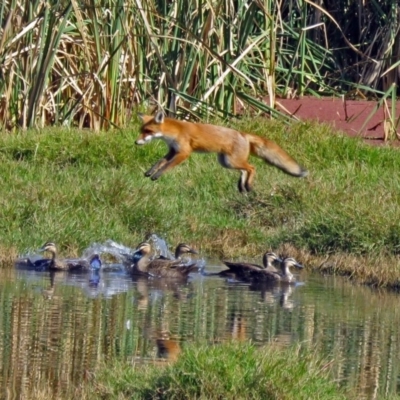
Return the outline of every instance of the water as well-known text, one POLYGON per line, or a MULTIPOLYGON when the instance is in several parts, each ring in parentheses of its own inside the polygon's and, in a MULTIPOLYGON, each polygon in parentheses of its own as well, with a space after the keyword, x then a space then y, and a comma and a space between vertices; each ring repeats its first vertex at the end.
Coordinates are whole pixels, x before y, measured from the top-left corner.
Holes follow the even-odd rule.
MULTIPOLYGON (((175 359, 186 343, 205 340, 214 343, 232 339, 276 346, 298 343, 315 350, 331 362, 335 378, 345 387, 355 388, 360 399, 373 399, 378 396, 390 396, 399 392, 398 384, 400 376, 400 312, 398 307, 399 295, 354 285, 342 278, 300 273, 301 284, 293 287, 267 289, 231 281, 215 276, 191 275, 187 283, 130 277, 116 262, 109 270, 82 274, 38 272, 14 269, 0 271, 0 299, 2 312, 0 316, 0 398, 21 398, 41 381, 51 381, 55 391, 79 383, 100 361, 115 358, 152 362, 156 360, 175 359)), ((134 250, 109 242, 92 246, 86 252, 112 249, 114 257, 134 250)), ((218 271, 224 268, 219 262, 207 261, 205 273, 218 271)))
MULTIPOLYGON (((118 261, 122 262, 126 258, 125 255, 131 256, 135 251, 135 249, 130 248, 122 244, 120 244, 112 240, 108 240, 103 243, 94 243, 83 252, 83 257, 88 257, 94 254, 101 254, 106 253, 115 257, 118 261)), ((156 234, 152 234, 147 238, 147 242, 151 244, 156 255, 165 257, 169 258, 173 258, 173 255, 169 249, 167 244, 164 239, 160 238, 156 234)))

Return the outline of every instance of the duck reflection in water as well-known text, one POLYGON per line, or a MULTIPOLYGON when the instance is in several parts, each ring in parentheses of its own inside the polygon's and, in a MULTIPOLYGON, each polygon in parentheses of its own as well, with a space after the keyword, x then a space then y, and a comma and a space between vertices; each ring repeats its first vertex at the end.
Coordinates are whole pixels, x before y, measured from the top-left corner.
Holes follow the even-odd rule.
MULTIPOLYGON (((199 267, 196 262, 186 263, 181 259, 173 260, 162 258, 151 258, 152 249, 151 246, 148 242, 141 242, 138 246, 131 260, 131 264, 128 268, 128 271, 133 275, 144 275, 150 277, 180 279, 186 279, 191 272, 199 272, 199 267)), ((198 254, 193 249, 186 245, 186 253, 191 253, 198 254)))
POLYGON ((286 310, 293 310, 295 304, 290 297, 293 293, 295 286, 293 285, 278 285, 269 283, 259 282, 252 282, 249 287, 250 291, 260 292, 261 298, 263 302, 272 306, 277 304, 281 307, 286 310))
POLYGON ((55 289, 55 272, 53 271, 51 271, 49 275, 50 282, 49 286, 45 289, 42 289, 42 294, 45 299, 49 300, 53 298, 55 289))
POLYGON ((59 285, 72 284, 73 286, 77 286, 84 290, 85 294, 92 296, 97 294, 99 285, 101 279, 100 270, 92 270, 87 274, 83 274, 79 273, 75 274, 67 273, 67 271, 61 272, 53 270, 47 271, 49 278, 49 284, 47 288, 43 288, 41 292, 44 298, 49 300, 54 298, 55 289, 59 285), (79 275, 79 280, 75 282, 75 280, 79 275))
POLYGON ((138 308, 142 310, 146 310, 151 302, 163 297, 169 293, 176 299, 183 302, 193 297, 194 289, 190 281, 179 279, 170 279, 166 278, 162 279, 150 279, 144 275, 132 274, 132 280, 137 290, 137 294, 134 297, 135 301, 138 305, 138 308))

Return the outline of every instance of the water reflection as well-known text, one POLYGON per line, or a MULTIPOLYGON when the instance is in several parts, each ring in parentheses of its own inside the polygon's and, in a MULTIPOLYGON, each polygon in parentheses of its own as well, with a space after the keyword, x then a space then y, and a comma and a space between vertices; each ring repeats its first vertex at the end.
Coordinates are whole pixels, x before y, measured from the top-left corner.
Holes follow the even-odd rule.
POLYGON ((255 291, 260 293, 260 296, 263 301, 272 305, 279 302, 280 307, 287 310, 291 310, 295 307, 295 302, 290 298, 294 291, 296 287, 301 285, 292 286, 290 285, 268 285, 256 282, 249 285, 249 290, 255 291))
MULTIPOLYGON (((396 306, 399 299, 398 294, 373 291, 365 287, 357 287, 340 278, 301 274, 302 285, 290 286, 272 286, 247 284, 215 276, 191 275, 186 283, 139 277, 133 278, 122 269, 112 267, 95 273, 54 273, 20 270, 0 271, 0 297, 2 312, 0 316, 0 376, 1 398, 10 398, 10 392, 18 399, 39 381, 50 381, 57 392, 78 383, 101 361, 115 357, 143 361, 174 362, 186 343, 205 339, 212 343, 233 339, 263 344, 268 342, 275 346, 284 346, 296 342, 317 350, 331 360, 336 378, 349 387, 356 387, 360 398, 372 399, 397 393, 397 382, 400 375, 399 330, 400 312, 396 306)), ((211 273, 224 269, 222 265, 209 262, 206 270, 211 273)))
POLYGON ((171 362, 176 361, 181 351, 181 347, 179 342, 180 341, 167 338, 159 338, 161 339, 156 339, 157 349, 157 357, 161 359, 164 359, 171 362))

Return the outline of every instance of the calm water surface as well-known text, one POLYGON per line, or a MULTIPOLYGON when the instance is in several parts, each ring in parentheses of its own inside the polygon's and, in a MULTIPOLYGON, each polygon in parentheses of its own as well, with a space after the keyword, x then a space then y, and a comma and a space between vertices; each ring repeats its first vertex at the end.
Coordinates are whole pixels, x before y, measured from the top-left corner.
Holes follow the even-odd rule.
MULTIPOLYGON (((400 364, 400 322, 399 295, 356 286, 341 278, 301 273, 299 277, 302 284, 292 288, 267 289, 230 281, 214 276, 192 275, 187 283, 166 282, 155 279, 133 279, 123 271, 111 271, 94 274, 49 273, 23 271, 12 269, 0 271, 0 299, 1 303, 0 326, 0 398, 23 398, 32 386, 43 380, 51 381, 55 390, 80 382, 100 361, 114 358, 147 361, 175 359, 186 343, 207 340, 212 343, 233 339, 277 346, 285 346, 295 343, 314 349, 331 361, 335 377, 344 386, 356 389, 360 398, 369 399, 393 395, 399 392, 400 364)), ((205 271, 214 272, 224 268, 221 264, 208 262, 205 271)))

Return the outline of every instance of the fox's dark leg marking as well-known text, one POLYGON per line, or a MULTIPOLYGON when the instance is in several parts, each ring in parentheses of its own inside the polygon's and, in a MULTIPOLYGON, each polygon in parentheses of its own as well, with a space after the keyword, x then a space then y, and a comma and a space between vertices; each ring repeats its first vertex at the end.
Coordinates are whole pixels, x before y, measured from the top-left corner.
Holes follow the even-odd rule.
MULTIPOLYGON (((164 167, 166 163, 167 163, 173 159, 177 153, 177 152, 174 148, 170 148, 168 153, 161 159, 154 164, 149 170, 145 172, 145 177, 149 177, 156 173, 162 168, 164 167)), ((152 177, 152 179, 158 179, 153 177, 152 177)))
POLYGON ((232 169, 236 169, 240 170, 241 174, 238 183, 238 189, 241 193, 246 192, 250 192, 252 189, 252 184, 254 177, 254 169, 246 160, 236 161, 234 157, 231 157, 225 154, 219 153, 218 158, 219 163, 225 168, 232 169))
POLYGON ((152 181, 157 179, 164 173, 175 166, 181 163, 189 157, 190 153, 175 152, 175 155, 171 158, 165 161, 165 162, 162 166, 158 168, 157 172, 151 177, 152 181))
POLYGON ((246 192, 250 192, 252 189, 251 185, 249 183, 248 177, 248 173, 246 170, 242 169, 241 171, 241 175, 238 182, 238 188, 241 193, 246 192))

